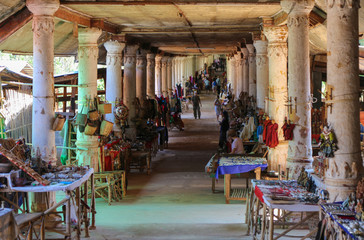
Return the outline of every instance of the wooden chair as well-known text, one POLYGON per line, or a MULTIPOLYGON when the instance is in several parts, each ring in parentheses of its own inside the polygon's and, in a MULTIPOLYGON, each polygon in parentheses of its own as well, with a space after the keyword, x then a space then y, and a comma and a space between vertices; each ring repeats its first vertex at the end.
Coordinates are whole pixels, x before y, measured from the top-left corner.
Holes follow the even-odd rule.
POLYGON ((95 186, 94 188, 96 197, 98 196, 104 199, 110 206, 112 201, 118 201, 122 199, 126 194, 126 180, 125 171, 123 170, 118 170, 114 171, 96 173, 94 174, 95 180, 95 186))

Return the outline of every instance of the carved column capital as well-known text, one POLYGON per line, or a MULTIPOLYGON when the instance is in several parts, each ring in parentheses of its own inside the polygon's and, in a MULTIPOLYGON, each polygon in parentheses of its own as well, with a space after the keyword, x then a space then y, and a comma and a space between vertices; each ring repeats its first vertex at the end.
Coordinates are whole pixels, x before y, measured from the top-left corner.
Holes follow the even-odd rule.
POLYGON ((257 40, 255 41, 254 42, 254 46, 256 50, 256 55, 262 55, 260 54, 267 55, 268 42, 263 40, 257 40))
POLYGON ((358 0, 327 0, 327 7, 330 8, 336 7, 341 8, 360 8, 360 1, 358 0))
POLYGON ((286 42, 287 40, 288 34, 288 30, 287 26, 278 26, 272 25, 268 20, 264 20, 266 21, 263 21, 263 30, 264 34, 267 38, 269 42, 270 45, 270 43, 279 42, 286 42))
POLYGON ((283 10, 290 15, 308 15, 312 10, 314 6, 315 2, 314 0, 284 0, 280 3, 283 10))
POLYGON ((40 0, 26 0, 26 5, 29 10, 35 15, 44 15, 53 16, 54 14, 58 9, 60 5, 60 4, 59 0, 46 0, 48 1, 40 0))
POLYGON ((249 53, 249 57, 254 57, 255 55, 255 49, 253 44, 246 44, 247 49, 249 53))
POLYGON ((136 57, 136 65, 142 67, 144 67, 146 64, 146 51, 142 49, 139 49, 139 50, 136 57))
POLYGON ((148 53, 146 57, 147 59, 147 67, 151 67, 153 66, 154 68, 155 64, 155 54, 151 53, 148 53))
POLYGON ((138 48, 138 46, 136 45, 127 45, 124 50, 124 67, 126 67, 128 65, 135 65, 136 63, 136 52, 138 48))
POLYGON ((163 68, 166 67, 167 67, 167 62, 169 57, 165 57, 167 56, 163 57, 162 56, 161 63, 163 68))
POLYGON ((156 55, 155 60, 155 67, 157 68, 161 68, 162 67, 161 63, 161 59, 162 61, 163 56, 159 55, 156 55))
POLYGON ((113 65, 121 65, 122 61, 122 52, 126 44, 115 41, 110 40, 110 41, 104 43, 104 46, 107 51, 106 61, 106 65, 108 66, 113 65))

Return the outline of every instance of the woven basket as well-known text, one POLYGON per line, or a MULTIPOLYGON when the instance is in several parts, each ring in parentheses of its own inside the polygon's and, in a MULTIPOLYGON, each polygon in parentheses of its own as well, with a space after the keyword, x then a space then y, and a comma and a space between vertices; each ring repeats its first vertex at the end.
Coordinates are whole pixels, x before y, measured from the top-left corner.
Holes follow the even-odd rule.
POLYGON ((100 114, 108 114, 112 113, 112 104, 110 103, 102 103, 104 104, 99 104, 98 106, 98 110, 100 114))
POLYGON ((52 127, 53 131, 61 131, 63 128, 63 126, 65 122, 65 117, 61 115, 57 115, 55 119, 52 127))
POLYGON ((107 136, 111 133, 113 127, 113 123, 109 121, 105 120, 103 120, 101 124, 100 131, 100 135, 107 136))
POLYGON ((97 129, 97 125, 92 125, 94 124, 87 123, 86 128, 85 126, 84 134, 87 135, 94 135, 97 129))
POLYGON ((92 110, 88 112, 88 119, 92 121, 95 121, 99 119, 99 114, 97 110, 92 110))

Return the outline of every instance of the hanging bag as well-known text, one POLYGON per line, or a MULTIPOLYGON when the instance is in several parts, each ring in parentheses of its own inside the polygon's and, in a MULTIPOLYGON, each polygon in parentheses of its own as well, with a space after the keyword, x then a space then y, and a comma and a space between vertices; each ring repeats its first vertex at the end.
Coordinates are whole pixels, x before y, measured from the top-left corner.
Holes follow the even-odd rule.
POLYGON ((99 119, 99 114, 97 108, 95 106, 95 98, 92 104, 90 100, 90 109, 88 113, 88 119, 92 121, 95 121, 99 119))
POLYGON ((89 102, 87 98, 86 103, 87 104, 83 105, 82 106, 81 111, 79 111, 76 117, 75 125, 78 126, 82 126, 84 127, 86 125, 87 121, 87 114, 83 114, 83 110, 85 105, 86 105, 87 108, 88 106, 88 102, 89 102))
POLYGON ((107 136, 111 133, 114 124, 112 122, 105 120, 104 119, 101 123, 100 130, 100 135, 107 136))
POLYGON ((58 113, 55 119, 52 127, 53 131, 61 131, 63 128, 63 126, 65 122, 65 117, 63 115, 59 114, 58 113))

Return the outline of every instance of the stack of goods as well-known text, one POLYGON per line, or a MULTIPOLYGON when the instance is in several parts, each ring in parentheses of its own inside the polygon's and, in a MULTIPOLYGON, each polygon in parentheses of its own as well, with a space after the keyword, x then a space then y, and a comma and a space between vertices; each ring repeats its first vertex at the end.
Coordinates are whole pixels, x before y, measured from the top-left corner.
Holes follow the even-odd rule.
POLYGON ((312 180, 312 176, 309 176, 309 175, 306 171, 304 167, 302 167, 301 172, 297 180, 297 183, 304 188, 309 192, 314 193, 316 192, 317 187, 313 179, 312 180))
POLYGON ((297 181, 293 180, 254 180, 256 188, 256 194, 259 198, 259 195, 264 195, 264 197, 270 198, 272 203, 280 204, 287 203, 302 202, 306 204, 317 204, 319 200, 319 196, 317 194, 309 192, 306 189, 299 185, 297 181))
MULTIPOLYGON (((50 183, 51 185, 68 184, 78 180, 84 176, 89 169, 88 167, 79 167, 75 166, 71 167, 64 166, 60 166, 60 167, 50 169, 50 171, 42 176, 44 178, 51 182, 50 183)), ((33 182, 32 185, 37 185, 37 184, 33 182)))

